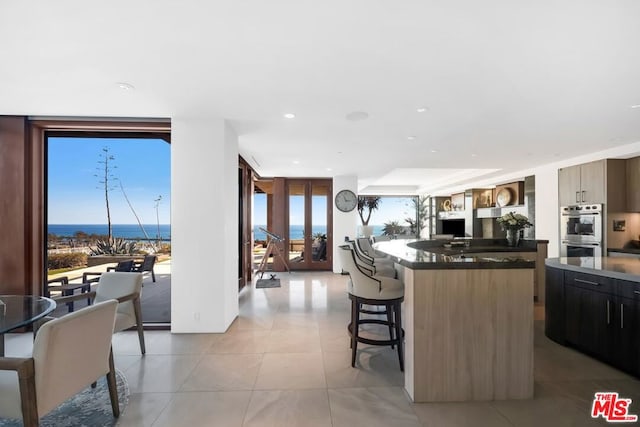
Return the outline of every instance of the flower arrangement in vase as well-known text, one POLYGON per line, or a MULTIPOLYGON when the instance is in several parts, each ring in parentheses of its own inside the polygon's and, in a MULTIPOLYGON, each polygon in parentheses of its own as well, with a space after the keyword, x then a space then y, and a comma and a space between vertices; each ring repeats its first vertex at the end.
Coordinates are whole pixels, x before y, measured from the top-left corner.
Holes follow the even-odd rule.
POLYGON ((500 224, 503 230, 505 230, 507 234, 507 240, 508 246, 518 246, 520 235, 520 231, 527 227, 529 227, 533 225, 526 216, 514 212, 510 212, 503 215, 497 219, 498 224, 500 224))

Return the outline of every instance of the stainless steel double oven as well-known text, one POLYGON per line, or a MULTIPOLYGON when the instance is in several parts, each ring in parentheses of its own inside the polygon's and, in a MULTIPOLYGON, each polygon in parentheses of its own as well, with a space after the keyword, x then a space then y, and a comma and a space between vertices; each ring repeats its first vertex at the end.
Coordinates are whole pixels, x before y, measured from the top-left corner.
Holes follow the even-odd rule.
POLYGON ((560 235, 561 239, 560 254, 563 257, 598 257, 602 256, 603 217, 603 208, 602 204, 590 204, 588 205, 577 205, 565 206, 560 208, 560 235))

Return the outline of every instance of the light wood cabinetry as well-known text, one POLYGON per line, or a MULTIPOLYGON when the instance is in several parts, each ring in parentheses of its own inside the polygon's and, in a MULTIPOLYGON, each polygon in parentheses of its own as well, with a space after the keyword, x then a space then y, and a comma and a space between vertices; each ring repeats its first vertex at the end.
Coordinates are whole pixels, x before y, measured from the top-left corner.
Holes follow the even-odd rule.
POLYGON ((640 157, 634 157, 636 158, 627 159, 626 168, 626 173, 627 189, 626 193, 627 199, 627 210, 631 212, 640 212, 640 157))
POLYGON ((605 188, 605 160, 601 160, 584 164, 559 169, 558 173, 559 187, 559 201, 561 206, 580 204, 585 204, 606 203, 605 188))
MULTIPOLYGON (((601 160, 574 166, 558 169, 559 205, 563 206, 579 204, 595 204, 600 203, 605 204, 607 212, 623 212, 627 210, 627 195, 628 169, 626 160, 618 159, 604 159, 601 160)), ((640 191, 638 194, 639 206, 638 210, 640 211, 640 191)), ((638 175, 640 178, 640 162, 639 165, 638 175)))

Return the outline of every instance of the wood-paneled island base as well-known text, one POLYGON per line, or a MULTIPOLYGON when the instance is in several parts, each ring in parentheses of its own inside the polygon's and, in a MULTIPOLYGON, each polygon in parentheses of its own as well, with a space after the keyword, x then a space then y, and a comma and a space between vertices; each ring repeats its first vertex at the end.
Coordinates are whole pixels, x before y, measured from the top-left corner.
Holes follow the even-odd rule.
MULTIPOLYGON (((404 241, 378 242, 376 249, 393 257, 396 268, 405 285, 404 321, 405 335, 405 389, 414 402, 477 401, 532 398, 533 394, 533 289, 535 261, 501 252, 483 250, 481 256, 475 256, 471 248, 465 254, 445 255, 437 248, 424 247, 426 242, 404 241), (414 244, 424 249, 415 249, 414 244)), ((512 252, 505 245, 505 252, 512 252)))

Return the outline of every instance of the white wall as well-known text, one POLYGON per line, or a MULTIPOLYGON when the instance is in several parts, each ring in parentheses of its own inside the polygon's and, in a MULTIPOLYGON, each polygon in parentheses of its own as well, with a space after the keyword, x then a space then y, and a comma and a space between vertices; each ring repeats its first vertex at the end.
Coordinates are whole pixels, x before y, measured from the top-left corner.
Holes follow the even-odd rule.
POLYGON ((171 217, 172 221, 172 273, 171 324, 172 332, 224 332, 238 314, 238 172, 238 149, 237 136, 231 127, 223 120, 215 118, 203 118, 179 117, 172 119, 171 167, 172 179, 171 217))
MULTIPOLYGON (((338 246, 343 244, 346 235, 353 239, 356 237, 358 220, 357 208, 349 212, 342 212, 336 208, 334 203, 333 214, 333 271, 339 274, 342 270, 338 257, 338 246)), ((340 191, 346 189, 353 191, 357 196, 358 192, 357 187, 358 181, 357 176, 353 175, 334 176, 332 185, 334 197, 340 191)))

